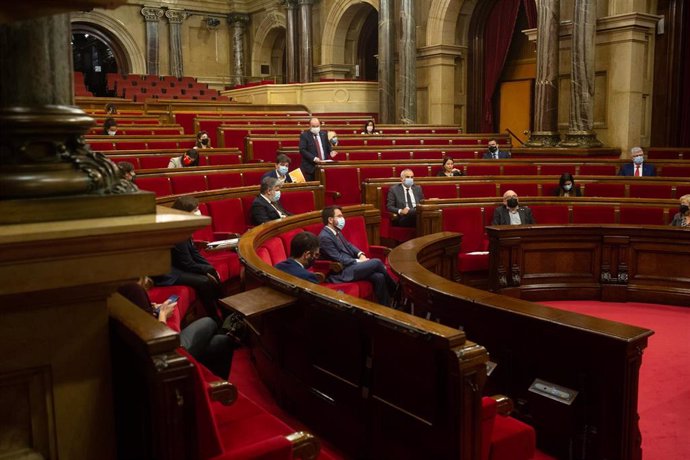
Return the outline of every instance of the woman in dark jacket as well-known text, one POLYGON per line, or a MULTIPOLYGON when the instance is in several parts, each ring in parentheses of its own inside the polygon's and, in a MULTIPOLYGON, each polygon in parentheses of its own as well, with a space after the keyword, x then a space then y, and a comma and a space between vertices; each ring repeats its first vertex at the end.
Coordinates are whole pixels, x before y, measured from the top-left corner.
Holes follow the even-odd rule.
POLYGON ((558 188, 554 190, 554 195, 561 197, 577 197, 581 196, 581 192, 579 188, 575 184, 572 174, 568 173, 563 173, 559 180, 559 184, 558 188))
POLYGON ((454 162, 453 158, 449 157, 445 157, 442 162, 442 166, 441 170, 437 174, 437 176, 441 177, 445 176, 446 177, 462 176, 464 174, 459 170, 454 167, 454 162))
POLYGON ((672 226, 686 227, 690 227, 690 194, 687 194, 680 197, 680 201, 679 212, 675 214, 671 223, 672 226))

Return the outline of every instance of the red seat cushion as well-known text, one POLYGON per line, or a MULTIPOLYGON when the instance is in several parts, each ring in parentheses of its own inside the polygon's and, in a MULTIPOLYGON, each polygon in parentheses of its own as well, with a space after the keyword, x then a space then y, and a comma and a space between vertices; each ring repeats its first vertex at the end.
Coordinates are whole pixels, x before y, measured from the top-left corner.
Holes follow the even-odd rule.
POLYGON ((583 186, 584 190, 583 195, 595 197, 616 197, 620 198, 625 197, 625 184, 618 184, 596 183, 591 183, 583 186))
POLYGON ((617 167, 614 165, 581 165, 579 173, 581 175, 616 175, 617 171, 617 167))
POLYGON ((466 169, 466 174, 469 176, 493 176, 500 175, 500 165, 468 165, 466 169))
POLYGON ((219 233, 244 233, 246 230, 246 222, 238 217, 245 215, 241 198, 228 198, 222 200, 207 202, 209 213, 212 218, 212 224, 214 232, 219 233))
POLYGON ((536 176, 538 172, 538 165, 503 165, 503 175, 517 175, 532 176, 536 176))
POLYGON ((425 198, 458 198, 458 186, 454 183, 450 184, 431 184, 423 186, 423 191, 425 198))
POLYGON ((280 202, 286 210, 294 214, 304 213, 316 210, 314 193, 310 191, 287 191, 287 190, 282 193, 280 202))
POLYGON ((208 189, 205 176, 201 174, 191 174, 187 175, 176 175, 171 177, 172 188, 174 194, 184 194, 207 190, 208 189))
POLYGON ((168 156, 160 155, 142 156, 139 159, 139 163, 142 169, 148 169, 167 168, 170 160, 168 156))
POLYGON ((629 184, 629 197, 634 198, 653 198, 672 199, 672 185, 661 185, 639 184, 629 184))
POLYGON ((664 208, 648 207, 643 207, 625 206, 620 208, 620 224, 645 225, 664 225, 664 208))
POLYGON ((489 455, 489 460, 529 460, 534 456, 536 449, 536 435, 534 429, 530 426, 514 418, 508 416, 496 415, 491 437, 491 443, 489 455))
POLYGON ((513 190, 517 195, 521 197, 532 196, 539 196, 538 188, 538 184, 534 183, 501 183, 499 188, 499 192, 502 197, 507 190, 513 190))
POLYGON ((480 197, 493 197, 497 196, 495 183, 489 183, 467 184, 461 183, 459 186, 459 193, 461 198, 480 197))
POLYGON ((226 188, 237 187, 242 187, 242 177, 240 173, 217 173, 215 174, 209 174, 205 177, 207 177, 208 189, 211 190, 226 188))
POLYGON ((611 206, 573 206, 573 223, 578 224, 611 224, 615 223, 615 209, 611 206))
POLYGON ((560 176, 564 173, 570 173, 571 175, 575 175, 576 169, 575 165, 569 164, 544 164, 540 166, 540 175, 556 175, 560 176))
POLYGON ((569 223, 569 214, 567 205, 538 205, 530 207, 536 223, 540 224, 553 224, 564 225, 569 223))
POLYGON ((136 181, 136 185, 142 190, 150 191, 155 193, 157 197, 165 196, 173 194, 169 178, 167 177, 137 177, 136 181))

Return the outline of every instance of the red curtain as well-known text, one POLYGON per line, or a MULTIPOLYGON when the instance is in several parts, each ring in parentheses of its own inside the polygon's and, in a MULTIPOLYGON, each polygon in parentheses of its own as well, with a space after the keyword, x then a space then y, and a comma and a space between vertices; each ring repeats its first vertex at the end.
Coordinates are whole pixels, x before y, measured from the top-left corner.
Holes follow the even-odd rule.
POLYGON ((484 32, 484 82, 483 113, 481 128, 481 132, 493 132, 493 107, 492 100, 496 87, 501 75, 510 46, 519 9, 522 0, 502 0, 497 1, 488 17, 484 32))
POLYGON ((537 28, 537 13, 536 0, 523 0, 523 5, 527 18, 528 28, 537 28))

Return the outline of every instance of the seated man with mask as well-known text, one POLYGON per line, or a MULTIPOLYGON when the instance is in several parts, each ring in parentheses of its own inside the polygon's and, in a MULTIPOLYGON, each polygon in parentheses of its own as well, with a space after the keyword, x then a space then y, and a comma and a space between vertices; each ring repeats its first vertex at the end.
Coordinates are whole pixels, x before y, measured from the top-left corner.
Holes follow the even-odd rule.
POLYGON ((342 230, 345 226, 345 220, 341 208, 336 206, 330 206, 323 209, 322 214, 322 220, 325 226, 319 235, 322 256, 326 259, 340 263, 343 268, 341 272, 329 275, 327 281, 334 283, 344 283, 361 280, 371 281, 377 302, 383 305, 390 306, 396 287, 395 281, 390 277, 383 262, 379 259, 370 259, 360 250, 349 242, 342 234, 342 230))
POLYGON ((305 231, 294 236, 291 242, 290 249, 290 257, 287 259, 276 264, 275 267, 289 274, 314 283, 318 283, 322 281, 318 274, 308 270, 319 256, 319 239, 312 233, 305 231))
POLYGON ((513 190, 507 190, 503 196, 503 205, 496 208, 493 215, 492 225, 510 225, 535 224, 532 212, 529 208, 519 206, 518 196, 513 190))
POLYGON ((401 183, 391 187, 388 192, 387 199, 387 210, 394 215, 392 222, 393 225, 403 227, 416 227, 416 206, 425 198, 421 187, 414 184, 414 175, 413 171, 409 169, 405 169, 400 173, 401 183))
POLYGON ((251 207, 251 220, 254 225, 259 225, 269 221, 279 219, 293 214, 283 208, 279 201, 281 195, 280 186, 277 179, 268 177, 263 180, 260 187, 260 194, 254 200, 251 207))
POLYGON ((267 172, 261 177, 261 183, 265 179, 270 177, 271 178, 277 179, 279 184, 282 185, 282 183, 289 183, 293 182, 293 181, 289 174, 289 166, 292 160, 286 155, 281 153, 277 155, 275 163, 275 169, 267 172))

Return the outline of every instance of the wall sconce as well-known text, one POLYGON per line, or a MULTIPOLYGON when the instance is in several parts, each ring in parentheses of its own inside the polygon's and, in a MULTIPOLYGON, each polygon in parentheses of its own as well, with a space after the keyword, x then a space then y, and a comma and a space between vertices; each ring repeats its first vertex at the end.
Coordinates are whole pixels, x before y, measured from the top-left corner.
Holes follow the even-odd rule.
POLYGON ((211 30, 215 30, 219 27, 221 22, 220 19, 211 17, 206 17, 202 20, 205 24, 207 29, 211 30))

